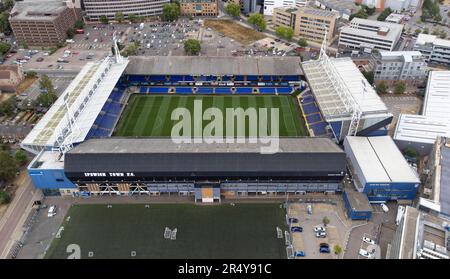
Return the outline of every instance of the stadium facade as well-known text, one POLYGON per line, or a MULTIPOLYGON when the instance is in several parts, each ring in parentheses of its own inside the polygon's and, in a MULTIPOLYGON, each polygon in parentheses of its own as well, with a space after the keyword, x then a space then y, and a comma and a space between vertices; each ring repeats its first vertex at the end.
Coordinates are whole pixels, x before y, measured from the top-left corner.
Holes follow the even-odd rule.
MULTIPOLYGON (((337 144, 347 132, 342 128, 336 129, 333 125, 345 126, 352 112, 346 111, 332 119, 323 113, 324 103, 317 94, 317 80, 307 89, 298 57, 136 57, 124 58, 117 56, 87 64, 21 144, 22 148, 37 155, 27 168, 35 186, 49 195, 56 194, 80 196, 114 194, 119 195, 145 194, 152 195, 168 194, 191 195, 198 201, 216 201, 225 196, 264 194, 280 195, 312 192, 340 192, 346 168, 345 154, 337 144), (167 94, 206 95, 294 95, 297 99, 311 137, 280 138, 280 152, 274 154, 260 154, 252 144, 218 145, 176 145, 166 138, 122 138, 111 136, 131 94, 163 95, 167 94), (311 114, 309 101, 317 108, 311 114), (327 123, 331 119, 338 123, 327 123), (298 97, 294 92, 302 92, 298 97)), ((386 126, 392 117, 387 111, 384 105, 369 92, 365 98, 370 101, 371 110, 366 110, 358 132, 372 134, 386 126)), ((360 76, 349 85, 362 82, 360 76)), ((336 108, 340 97, 334 96, 336 108)), ((337 94, 334 90, 328 94, 337 94)))

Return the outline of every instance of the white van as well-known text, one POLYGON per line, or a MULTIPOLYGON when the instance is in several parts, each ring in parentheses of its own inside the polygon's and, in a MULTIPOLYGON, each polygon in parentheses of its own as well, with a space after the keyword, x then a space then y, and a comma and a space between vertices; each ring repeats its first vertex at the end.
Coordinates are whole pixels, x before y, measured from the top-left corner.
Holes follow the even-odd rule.
POLYGON ((382 210, 386 213, 390 210, 389 209, 386 205, 387 204, 382 203, 381 206, 382 210))
POLYGON ((52 217, 56 215, 56 207, 54 204, 52 207, 51 205, 49 209, 48 210, 48 217, 52 217))

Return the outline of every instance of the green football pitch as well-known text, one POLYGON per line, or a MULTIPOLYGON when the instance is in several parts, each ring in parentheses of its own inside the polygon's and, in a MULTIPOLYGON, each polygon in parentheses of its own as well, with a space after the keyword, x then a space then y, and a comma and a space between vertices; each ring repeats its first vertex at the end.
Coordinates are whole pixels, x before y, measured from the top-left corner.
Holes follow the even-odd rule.
POLYGON ((68 258, 66 250, 69 244, 75 244, 79 246, 81 251, 81 258, 88 258, 90 251, 93 258, 132 258, 131 253, 135 252, 135 258, 263 258, 267 259, 286 258, 284 239, 277 239, 276 226, 283 230, 287 229, 285 223, 285 210, 278 204, 271 203, 251 204, 238 204, 233 206, 229 204, 214 205, 208 206, 189 204, 150 204, 148 208, 143 204, 130 204, 114 205, 110 208, 105 205, 75 205, 70 208, 62 225, 64 229, 61 234, 61 238, 55 238, 46 254, 46 258, 68 258), (172 229, 177 228, 176 240, 164 239, 164 231, 166 227, 172 229))
MULTIPOLYGON (((292 96, 258 96, 254 95, 242 96, 191 96, 169 95, 139 95, 135 94, 130 97, 128 104, 121 117, 115 130, 115 136, 144 136, 167 137, 171 135, 172 127, 180 121, 171 120, 171 115, 175 108, 185 108, 190 111, 192 127, 194 127, 194 100, 202 100, 202 114, 207 108, 214 107, 220 109, 223 113, 223 118, 225 122, 227 108, 237 108, 241 107, 245 110, 252 107, 259 111, 259 108, 268 108, 268 115, 270 120, 270 108, 279 108, 279 136, 308 136, 307 131, 296 99, 292 96)), ((211 121, 204 119, 202 129, 211 121)), ((246 120, 246 136, 248 136, 248 120, 246 120)), ((235 124, 235 134, 237 128, 235 124)), ((226 135, 225 128, 223 134, 226 135)))

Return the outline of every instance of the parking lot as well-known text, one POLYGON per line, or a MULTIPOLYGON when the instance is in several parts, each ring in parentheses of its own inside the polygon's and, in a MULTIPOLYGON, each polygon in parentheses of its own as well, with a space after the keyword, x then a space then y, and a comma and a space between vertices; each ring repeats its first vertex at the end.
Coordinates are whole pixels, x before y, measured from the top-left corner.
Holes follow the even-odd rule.
POLYGON ((342 213, 339 203, 335 205, 330 203, 309 203, 297 202, 292 204, 291 202, 288 213, 289 217, 293 217, 298 219, 298 223, 293 223, 292 226, 300 226, 304 230, 301 232, 291 232, 294 251, 302 251, 305 253, 305 257, 296 257, 299 259, 330 259, 342 257, 342 253, 339 255, 335 255, 333 250, 335 245, 339 245, 344 250, 344 242, 350 226, 349 222, 344 220, 345 218, 342 213), (319 226, 325 228, 326 233, 326 237, 322 238, 317 237, 314 228, 319 226), (327 243, 330 249, 330 253, 320 253, 320 243, 327 243), (324 217, 328 218, 330 222, 326 227, 322 222, 324 217), (307 204, 310 204, 312 208, 312 214, 308 214, 307 209, 307 204))
POLYGON ((410 114, 419 114, 422 104, 422 100, 417 97, 413 95, 403 96, 397 96, 393 94, 387 94, 380 96, 394 117, 390 126, 389 133, 392 136, 395 130, 399 114, 401 113, 410 114))

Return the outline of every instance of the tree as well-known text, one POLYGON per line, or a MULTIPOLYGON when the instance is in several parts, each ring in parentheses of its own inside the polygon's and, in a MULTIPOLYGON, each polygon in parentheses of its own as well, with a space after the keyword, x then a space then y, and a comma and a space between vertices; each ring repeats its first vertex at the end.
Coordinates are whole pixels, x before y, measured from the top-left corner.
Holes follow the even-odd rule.
POLYGON ((101 17, 100 15, 100 22, 104 24, 108 24, 109 22, 109 20, 107 16, 106 15, 102 15, 101 17))
POLYGON ((337 255, 339 255, 342 251, 342 250, 341 246, 340 246, 336 244, 333 248, 334 253, 337 255))
POLYGON ((328 217, 326 216, 324 217, 323 218, 322 223, 323 223, 325 227, 330 223, 330 221, 328 217))
POLYGON ((9 43, 1 42, 0 43, 0 54, 3 55, 7 53, 11 48, 11 45, 9 43))
POLYGON ((77 20, 74 25, 74 28, 77 29, 83 29, 85 25, 83 21, 84 20, 77 20))
POLYGON ((15 159, 18 165, 21 166, 25 165, 25 164, 27 161, 27 157, 26 153, 22 150, 17 150, 15 154, 15 159))
POLYGON ((308 45, 308 43, 306 39, 304 38, 300 38, 298 42, 298 44, 302 47, 307 47, 308 45))
POLYGON ((440 35, 439 33, 439 37, 442 39, 445 39, 447 36, 447 32, 445 30, 441 30, 440 35))
POLYGON ((393 12, 389 7, 385 9, 384 9, 377 18, 378 21, 383 21, 393 12))
POLYGON ((54 91, 54 87, 50 79, 47 75, 46 76, 45 74, 41 76, 39 83, 40 89, 44 90, 48 92, 52 92, 54 91))
POLYGON ((10 194, 5 191, 0 190, 0 204, 7 204, 11 201, 11 197, 10 194))
POLYGON ((377 93, 381 95, 387 93, 387 87, 384 81, 381 81, 381 82, 377 84, 376 89, 377 93))
POLYGON ((4 35, 9 35, 13 32, 12 31, 9 21, 9 13, 7 12, 3 12, 1 13, 0 14, 0 32, 6 34, 4 35))
POLYGON ((124 15, 123 12, 119 12, 121 11, 115 13, 115 19, 117 22, 122 23, 124 19, 124 15))
POLYGON ((397 94, 403 94, 405 92, 406 88, 406 86, 404 82, 403 81, 399 81, 397 82, 396 83, 394 89, 394 93, 397 94))
POLYGON ((291 40, 294 34, 294 30, 290 27, 280 26, 276 29, 276 35, 287 40, 291 40))
POLYGON ((180 12, 180 6, 175 3, 169 3, 171 4, 166 4, 163 6, 163 10, 162 19, 165 21, 175 21, 179 18, 180 12))
POLYGON ((57 99, 58 98, 56 94, 52 92, 47 92, 49 93, 40 93, 37 99, 36 98, 37 105, 41 106, 42 107, 49 108, 57 99))
POLYGON ((239 17, 240 13, 240 5, 234 3, 230 3, 225 6, 225 13, 232 17, 236 18, 239 17))
POLYGON ((75 36, 75 32, 74 28, 69 28, 66 32, 68 38, 71 39, 75 36))
POLYGON ((133 23, 137 22, 137 18, 138 18, 136 14, 129 14, 128 16, 128 20, 133 23))
POLYGON ((14 115, 14 113, 16 106, 17 100, 15 96, 13 96, 1 103, 0 104, 0 115, 5 115, 10 117, 14 115))
POLYGON ((371 85, 375 84, 374 83, 374 72, 372 71, 364 71, 366 70, 362 71, 362 73, 369 83, 371 85))
POLYGON ((4 0, 3 3, 5 10, 7 10, 11 9, 14 5, 14 0, 4 0))
POLYGON ((408 157, 412 158, 416 158, 418 157, 418 153, 417 150, 411 147, 409 147, 404 150, 404 154, 408 157))
POLYGON ((422 33, 425 34, 429 34, 429 28, 427 27, 425 27, 422 33))
POLYGON ((184 42, 184 49, 187 55, 197 55, 200 53, 201 47, 200 42, 197 40, 193 39, 189 39, 184 42))
POLYGON ((416 36, 417 35, 421 33, 421 29, 419 28, 418 27, 415 31, 416 36))
POLYGON ((0 181, 6 181, 10 180, 15 177, 17 170, 16 163, 14 159, 9 153, 9 152, 4 151, 0 151, 0 181))
POLYGON ((37 72, 33 71, 28 71, 26 72, 25 73, 26 77, 33 78, 37 77, 37 72))
POLYGON ((257 13, 253 13, 249 16, 248 21, 249 23, 255 26, 258 30, 259 31, 264 31, 266 28, 266 22, 262 14, 257 13))

